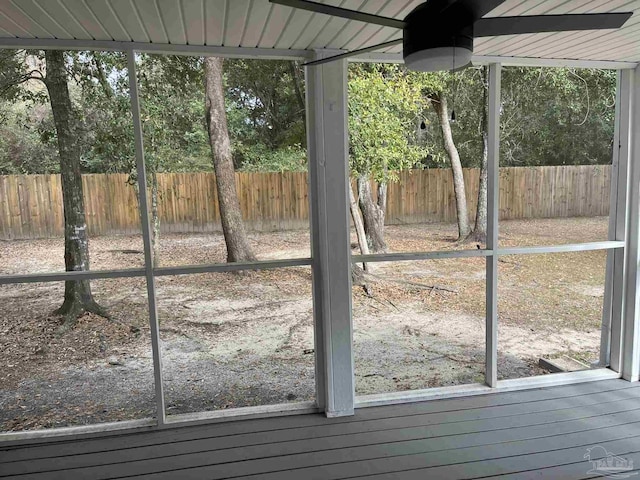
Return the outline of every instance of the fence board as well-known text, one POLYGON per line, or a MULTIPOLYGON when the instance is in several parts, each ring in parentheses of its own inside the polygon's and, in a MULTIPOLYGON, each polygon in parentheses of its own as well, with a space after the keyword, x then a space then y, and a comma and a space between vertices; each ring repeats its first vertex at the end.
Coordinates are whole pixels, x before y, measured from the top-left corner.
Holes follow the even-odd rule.
MULTIPOLYGON (((543 218, 608 215, 611 166, 516 167, 500 169, 500 219, 543 218)), ((60 175, 22 175, 18 176, 0 176, 0 240, 56 237, 63 237, 63 213, 60 175)), ((305 172, 286 172, 282 173, 237 173, 236 179, 241 209, 249 230, 268 231, 308 228, 309 205, 308 180, 305 172)), ((215 178, 212 173, 158 173, 159 199, 159 212, 162 232, 217 232, 221 230, 215 178)), ((388 185, 387 224, 454 222, 457 217, 451 170, 447 169, 400 171, 398 182, 388 185)), ((93 174, 82 176, 89 235, 129 234, 141 231, 136 189, 128 184, 126 174, 93 174)), ((475 218, 479 172, 476 168, 464 171, 470 221, 475 218)))

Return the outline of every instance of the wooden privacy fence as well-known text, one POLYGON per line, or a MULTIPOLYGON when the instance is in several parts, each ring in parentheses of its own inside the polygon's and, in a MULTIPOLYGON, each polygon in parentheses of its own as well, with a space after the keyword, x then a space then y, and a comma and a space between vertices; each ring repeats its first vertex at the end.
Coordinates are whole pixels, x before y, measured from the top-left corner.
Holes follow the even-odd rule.
MULTIPOLYGON (((608 215, 611 166, 564 166, 560 167, 524 167, 502 168, 500 172, 500 219, 543 218, 608 215)), ((26 175, 22 176, 0 176, 0 240, 58 237, 63 236, 63 214, 60 175, 26 175)), ((271 231, 308 228, 309 209, 307 176, 305 172, 279 173, 237 173, 236 178, 240 203, 248 228, 257 231, 271 231)), ((215 232, 221 230, 214 174, 210 173, 164 173, 158 175, 160 197, 159 211, 162 232, 215 232)), ((388 186, 387 224, 453 222, 457 219, 451 171, 447 169, 401 171, 399 181, 388 186)), ((83 176, 87 222, 90 235, 138 233, 140 224, 135 189, 127 183, 127 174, 91 174, 83 176)), ((470 216, 475 216, 479 175, 478 169, 465 169, 465 179, 470 216)))

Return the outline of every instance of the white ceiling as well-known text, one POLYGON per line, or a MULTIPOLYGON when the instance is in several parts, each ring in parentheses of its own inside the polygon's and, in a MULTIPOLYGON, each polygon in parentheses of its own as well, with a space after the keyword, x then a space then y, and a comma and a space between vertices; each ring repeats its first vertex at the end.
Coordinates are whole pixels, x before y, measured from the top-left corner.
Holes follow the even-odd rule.
MULTIPOLYGON (((162 44, 179 44, 304 50, 326 48, 351 50, 397 38, 402 33, 391 28, 366 24, 271 4, 266 0, 0 0, 0 37, 24 39, 66 39, 135 42, 162 44)), ((487 16, 634 11, 634 15, 623 29, 602 31, 533 34, 476 39, 475 55, 636 62, 640 62, 640 0, 508 0, 487 16)), ((322 0, 326 3, 380 15, 402 18, 423 0, 322 0)), ((387 51, 400 52, 400 46, 387 51)))

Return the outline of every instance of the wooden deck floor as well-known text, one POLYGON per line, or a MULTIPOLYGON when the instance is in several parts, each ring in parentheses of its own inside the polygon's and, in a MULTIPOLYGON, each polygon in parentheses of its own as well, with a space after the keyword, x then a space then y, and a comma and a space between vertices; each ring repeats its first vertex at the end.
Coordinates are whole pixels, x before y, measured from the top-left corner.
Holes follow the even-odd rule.
POLYGON ((596 473, 589 473, 593 465, 584 457, 590 447, 601 446, 610 452, 632 461, 640 468, 640 385, 616 380, 392 406, 361 409, 351 418, 327 419, 320 415, 304 415, 235 422, 104 437, 99 439, 65 440, 26 446, 0 446, 0 478, 23 479, 198 479, 242 478, 280 480, 343 479, 351 478, 408 480, 481 478, 522 479, 536 478, 559 479, 602 478, 596 473))

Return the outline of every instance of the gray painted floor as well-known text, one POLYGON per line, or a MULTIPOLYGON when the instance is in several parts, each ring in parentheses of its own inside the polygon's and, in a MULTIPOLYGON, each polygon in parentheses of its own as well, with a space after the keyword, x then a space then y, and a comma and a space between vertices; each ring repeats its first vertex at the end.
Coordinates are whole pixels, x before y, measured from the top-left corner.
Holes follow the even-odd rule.
POLYGON ((0 478, 23 479, 210 479, 237 478, 249 479, 294 480, 363 478, 397 480, 498 478, 505 479, 569 479, 602 478, 602 474, 638 475, 631 462, 640 469, 640 385, 617 380, 583 384, 358 410, 353 418, 327 419, 320 415, 304 415, 257 420, 248 420, 202 426, 75 440, 58 439, 50 443, 25 445, 0 445, 0 478), (608 455, 618 470, 591 462, 608 455))

